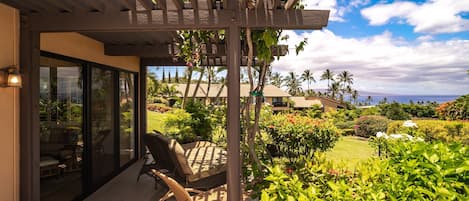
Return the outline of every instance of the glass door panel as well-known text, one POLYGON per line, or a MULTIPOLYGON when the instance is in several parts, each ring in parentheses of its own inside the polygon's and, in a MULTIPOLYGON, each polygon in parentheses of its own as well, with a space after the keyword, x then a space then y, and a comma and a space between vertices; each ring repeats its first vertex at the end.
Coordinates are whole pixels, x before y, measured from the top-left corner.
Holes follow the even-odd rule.
POLYGON ((121 72, 119 76, 119 93, 120 115, 120 153, 120 166, 122 167, 135 157, 135 99, 135 95, 134 74, 121 72))
POLYGON ((117 159, 115 145, 116 145, 115 132, 116 134, 115 125, 115 81, 114 71, 93 67, 91 69, 91 86, 90 97, 91 101, 90 105, 91 137, 91 162, 92 180, 93 186, 97 187, 98 186, 114 173, 117 159))
POLYGON ((83 138, 83 90, 82 69, 81 64, 54 59, 45 57, 41 57, 40 80, 39 90, 40 96, 40 190, 41 196, 40 200, 45 201, 67 201, 72 200, 78 197, 82 194, 82 183, 83 179, 82 174, 83 138))

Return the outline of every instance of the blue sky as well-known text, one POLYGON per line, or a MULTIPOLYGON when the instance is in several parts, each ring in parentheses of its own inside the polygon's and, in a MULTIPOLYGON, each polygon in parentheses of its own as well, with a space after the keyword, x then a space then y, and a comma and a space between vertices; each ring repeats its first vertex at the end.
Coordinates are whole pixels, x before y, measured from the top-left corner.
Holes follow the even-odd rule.
MULTIPOLYGON (((469 0, 426 0, 413 1, 359 0, 303 0, 306 9, 327 9, 331 11, 328 26, 322 30, 310 31, 284 31, 284 34, 289 35, 289 39, 286 43, 290 48, 290 54, 273 63, 273 71, 286 75, 290 70, 299 74, 307 69, 313 71, 317 80, 323 70, 330 69, 337 73, 347 70, 353 74, 355 82, 354 87, 359 90, 366 91, 410 95, 460 95, 469 93, 469 76, 466 72, 469 68, 469 0), (308 37, 308 44, 303 52, 295 56, 294 45, 308 37)), ((325 88, 327 84, 324 80, 313 84, 313 88, 325 88)), ((184 69, 179 69, 181 76, 184 69)))

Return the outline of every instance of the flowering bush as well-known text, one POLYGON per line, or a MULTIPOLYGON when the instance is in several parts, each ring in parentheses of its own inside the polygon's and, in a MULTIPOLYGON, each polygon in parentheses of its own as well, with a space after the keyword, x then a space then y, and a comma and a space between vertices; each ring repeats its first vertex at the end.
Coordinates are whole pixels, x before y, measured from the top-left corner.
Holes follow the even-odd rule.
POLYGON ((399 121, 394 121, 388 124, 387 133, 407 133, 411 135, 421 137, 425 139, 425 141, 433 141, 440 140, 446 142, 461 142, 465 144, 469 144, 469 122, 452 121, 434 120, 415 120, 416 127, 405 127, 405 122, 399 121))
MULTIPOLYGON (((278 166, 269 169, 270 173, 264 180, 264 187, 261 192, 260 201, 277 200, 345 200, 456 200, 467 200, 469 193, 469 149, 461 144, 446 144, 441 142, 433 143, 399 140, 390 140, 394 143, 389 150, 388 158, 373 158, 359 165, 352 171, 336 166, 319 155, 306 162, 304 168, 299 170, 287 171, 278 166)), ((383 134, 381 139, 385 139, 383 134)))
POLYGON ((355 129, 356 135, 367 138, 373 136, 378 132, 385 132, 387 128, 388 123, 390 122, 387 118, 380 116, 363 116, 357 120, 355 129))
POLYGON ((316 151, 325 151, 331 149, 339 138, 339 131, 333 124, 325 120, 313 119, 307 117, 295 115, 284 115, 281 114, 277 115, 273 115, 270 119, 266 119, 263 123, 263 128, 271 137, 274 145, 276 145, 281 155, 290 159, 294 159, 298 156, 303 156, 312 157, 316 151))

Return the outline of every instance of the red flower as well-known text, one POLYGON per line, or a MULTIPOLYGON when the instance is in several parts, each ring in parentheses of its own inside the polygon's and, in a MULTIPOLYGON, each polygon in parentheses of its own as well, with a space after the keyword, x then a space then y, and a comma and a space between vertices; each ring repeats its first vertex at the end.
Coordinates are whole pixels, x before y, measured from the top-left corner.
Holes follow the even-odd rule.
POLYGON ((286 168, 286 171, 288 174, 292 174, 293 172, 292 168, 286 168))

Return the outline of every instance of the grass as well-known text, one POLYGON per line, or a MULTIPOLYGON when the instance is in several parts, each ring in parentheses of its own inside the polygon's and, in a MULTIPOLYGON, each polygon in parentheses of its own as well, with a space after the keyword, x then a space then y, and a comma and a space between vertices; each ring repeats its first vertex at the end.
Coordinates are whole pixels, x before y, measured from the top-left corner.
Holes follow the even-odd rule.
POLYGON ((151 132, 154 130, 162 130, 162 119, 164 115, 164 114, 157 112, 155 112, 147 110, 147 132, 151 132))
POLYGON ((351 136, 345 136, 340 139, 332 150, 326 153, 327 158, 335 162, 339 162, 343 163, 350 168, 354 168, 360 161, 364 161, 371 157, 374 151, 372 147, 368 143, 367 139, 351 136))

